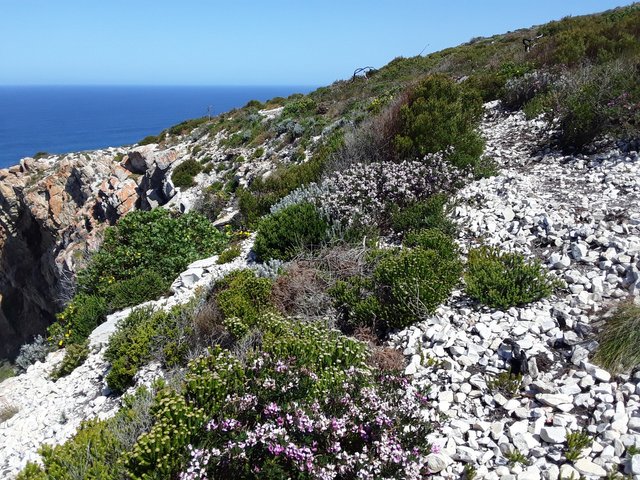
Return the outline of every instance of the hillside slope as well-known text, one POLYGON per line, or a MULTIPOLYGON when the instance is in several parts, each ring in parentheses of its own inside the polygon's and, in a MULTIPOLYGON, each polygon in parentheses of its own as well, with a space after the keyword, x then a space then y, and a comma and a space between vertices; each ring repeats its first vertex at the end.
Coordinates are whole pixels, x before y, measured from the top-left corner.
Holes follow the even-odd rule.
POLYGON ((26 306, 11 317, 9 353, 48 323, 48 340, 24 348, 16 361, 27 372, 0 383, 0 474, 23 479, 94 478, 435 478, 543 479, 640 476, 640 306, 640 160, 637 153, 640 128, 640 7, 635 5, 597 15, 572 18, 463 45, 423 57, 397 59, 379 70, 299 96, 250 104, 215 118, 186 121, 132 147, 34 160, 4 172, 2 226, 18 247, 5 243, 3 285, 26 306), (25 328, 35 305, 47 306, 38 323, 25 328), (35 262, 15 263, 19 250, 29 249, 35 262), (77 272, 77 282, 60 282, 70 272, 77 272), (47 286, 30 290, 24 285, 38 281, 47 286))

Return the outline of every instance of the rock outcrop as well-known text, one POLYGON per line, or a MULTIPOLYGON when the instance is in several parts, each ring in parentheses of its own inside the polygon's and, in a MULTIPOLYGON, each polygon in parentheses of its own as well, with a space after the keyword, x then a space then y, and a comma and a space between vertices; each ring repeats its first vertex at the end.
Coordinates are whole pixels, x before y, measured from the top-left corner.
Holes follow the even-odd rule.
POLYGON ((156 144, 128 150, 110 149, 36 159, 23 159, 20 165, 0 171, 0 358, 15 356, 20 345, 45 329, 68 296, 69 280, 84 260, 86 252, 95 249, 99 243, 101 233, 106 225, 113 224, 121 216, 136 208, 150 208, 166 203, 175 192, 166 176, 168 169, 179 157, 179 149, 160 150, 156 144))

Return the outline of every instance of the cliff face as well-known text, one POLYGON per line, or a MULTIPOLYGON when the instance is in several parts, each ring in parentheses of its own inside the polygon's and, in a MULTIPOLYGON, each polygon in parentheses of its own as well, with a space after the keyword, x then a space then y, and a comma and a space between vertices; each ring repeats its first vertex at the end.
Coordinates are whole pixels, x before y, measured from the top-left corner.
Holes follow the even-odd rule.
POLYGON ((95 248, 106 225, 114 223, 120 216, 135 208, 147 208, 168 202, 173 191, 164 174, 179 155, 175 148, 159 152, 154 144, 127 151, 112 149, 41 159, 24 159, 20 165, 0 170, 0 358, 15 356, 21 344, 28 341, 35 335, 44 331, 67 296, 69 288, 69 280, 84 260, 84 253, 95 248))

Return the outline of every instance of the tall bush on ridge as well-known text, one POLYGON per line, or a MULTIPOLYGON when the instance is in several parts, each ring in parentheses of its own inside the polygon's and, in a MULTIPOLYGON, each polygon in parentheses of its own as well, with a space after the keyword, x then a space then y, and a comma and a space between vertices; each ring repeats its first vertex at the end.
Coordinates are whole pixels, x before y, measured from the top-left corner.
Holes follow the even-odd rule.
POLYGON ((408 103, 400 109, 400 130, 395 139, 396 148, 401 158, 418 157, 451 149, 448 159, 452 164, 458 167, 472 166, 476 163, 483 151, 483 142, 476 129, 482 117, 482 99, 477 92, 442 75, 434 75, 425 79, 410 93, 408 103))

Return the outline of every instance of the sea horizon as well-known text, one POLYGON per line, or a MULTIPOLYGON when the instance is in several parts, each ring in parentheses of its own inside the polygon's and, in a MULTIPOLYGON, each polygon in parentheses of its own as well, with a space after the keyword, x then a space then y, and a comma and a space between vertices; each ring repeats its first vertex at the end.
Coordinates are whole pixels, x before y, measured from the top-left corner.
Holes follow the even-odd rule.
POLYGON ((109 85, 0 85, 0 169, 18 164, 21 158, 32 156, 38 152, 59 154, 135 144, 147 135, 154 135, 167 128, 188 119, 218 114, 244 106, 250 99, 264 101, 277 96, 285 97, 295 93, 307 93, 317 87, 305 85, 109 85))

